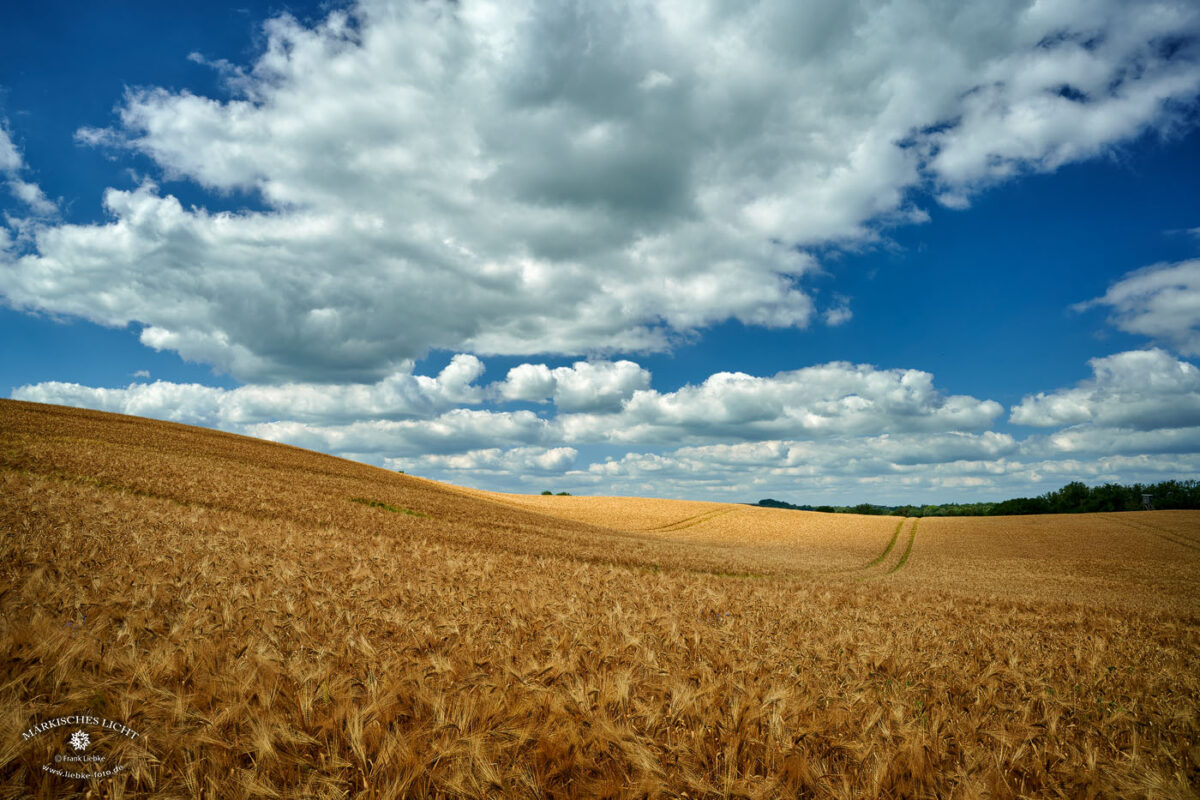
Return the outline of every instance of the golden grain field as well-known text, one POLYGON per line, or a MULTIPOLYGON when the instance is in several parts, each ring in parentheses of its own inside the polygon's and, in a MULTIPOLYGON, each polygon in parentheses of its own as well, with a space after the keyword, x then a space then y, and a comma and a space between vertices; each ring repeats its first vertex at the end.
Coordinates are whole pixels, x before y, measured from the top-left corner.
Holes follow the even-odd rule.
POLYGON ((0 402, 0 798, 381 798, 404 797, 627 798, 1196 797, 1200 782, 1200 513, 1180 512, 1005 518, 900 520, 664 500, 512 496, 465 490, 276 444, 174 424, 14 401, 0 402), (94 727, 88 748, 123 766, 112 778, 68 779, 45 771, 75 725, 22 737, 41 722, 81 714, 120 722, 139 736, 94 727))

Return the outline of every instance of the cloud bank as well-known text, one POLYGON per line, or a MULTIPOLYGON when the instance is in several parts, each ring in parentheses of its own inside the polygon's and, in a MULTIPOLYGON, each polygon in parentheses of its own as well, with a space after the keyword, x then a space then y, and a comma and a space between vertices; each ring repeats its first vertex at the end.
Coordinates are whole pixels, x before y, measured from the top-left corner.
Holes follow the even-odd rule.
POLYGON ((111 390, 50 381, 18 388, 16 399, 89 407, 217 427, 463 484, 518 491, 554 490, 749 500, 765 496, 826 501, 904 501, 1036 493, 1072 480, 1154 481, 1200 470, 1200 369, 1159 349, 1124 352, 1090 361, 1094 376, 1074 386, 1028 396, 1009 411, 1010 423, 1037 431, 1023 438, 993 429, 1005 410, 995 401, 944 393, 927 372, 834 362, 762 377, 720 372, 699 383, 663 393, 652 388, 650 372, 633 362, 581 362, 556 369, 532 362, 512 368, 502 380, 480 386, 485 364, 472 355, 459 355, 435 378, 400 371, 374 384, 251 386, 226 389, 154 381, 111 390), (537 410, 510 407, 532 402, 537 410))

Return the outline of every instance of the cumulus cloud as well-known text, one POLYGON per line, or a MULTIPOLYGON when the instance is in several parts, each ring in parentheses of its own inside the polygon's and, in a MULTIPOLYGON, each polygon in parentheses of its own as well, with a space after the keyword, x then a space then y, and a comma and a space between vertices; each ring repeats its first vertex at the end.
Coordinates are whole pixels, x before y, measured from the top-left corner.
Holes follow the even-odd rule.
MULTIPOLYGON (((485 354, 599 354, 660 349, 697 328, 730 319, 761 326, 805 326, 816 312, 801 283, 815 265, 805 246, 870 239, 878 224, 928 218, 908 200, 913 187, 930 188, 955 207, 983 186, 1024 170, 1051 170, 1171 121, 1172 104, 1192 99, 1200 86, 1200 10, 1191 2, 969 2, 939 8, 907 0, 871 7, 831 0, 801 4, 775 0, 732 7, 719 1, 585 3, 365 0, 309 29, 286 15, 265 24, 265 51, 250 65, 217 64, 234 95, 227 101, 152 87, 129 92, 111 129, 80 131, 82 142, 127 148, 152 158, 165 178, 189 180, 227 196, 252 195, 260 209, 221 213, 183 205, 151 183, 105 193, 106 223, 42 226, 34 251, 6 259, 0 290, 17 307, 75 315, 108 325, 138 324, 145 344, 216 366, 247 382, 378 381, 432 347, 485 354)), ((847 318, 834 308, 827 323, 847 318)))
POLYGON ((651 374, 634 362, 624 360, 615 362, 577 362, 572 366, 551 369, 543 364, 522 364, 510 370, 505 380, 495 385, 496 392, 505 400, 519 400, 542 403, 552 399, 559 412, 600 411, 616 411, 638 391, 649 389, 651 374))
POLYGON ((1171 346, 1184 355, 1200 355, 1200 260, 1191 260, 1172 264, 1158 264, 1130 273, 1111 286, 1103 296, 1074 306, 1077 310, 1103 305, 1113 310, 1109 322, 1125 332, 1148 336, 1171 346))
POLYGON ((1021 442, 1018 459, 1031 473, 1044 476, 1071 475, 1070 480, 1087 479, 1122 482, 1151 481, 1195 474, 1200 466, 1200 369, 1159 349, 1124 352, 1089 361, 1094 376, 1070 388, 1028 396, 1012 409, 1010 421, 1016 424, 1060 429, 1042 436, 1032 436, 1021 442))
POLYGON ((557 443, 551 423, 529 411, 503 412, 458 408, 428 419, 410 420, 367 420, 341 425, 326 425, 287 421, 270 422, 244 426, 243 432, 256 437, 375 462, 386 457, 425 457, 444 454, 461 454, 495 445, 510 447, 521 445, 549 446, 557 443))
POLYGON ((1140 431, 1200 426, 1200 369, 1188 362, 1179 360, 1159 349, 1126 352, 1089 360, 1094 376, 1074 387, 1025 397, 1012 411, 1009 421, 1022 425, 1053 427, 1086 423, 1111 428, 1127 428, 1140 431))
POLYGON ((392 469, 440 469, 448 472, 474 476, 478 474, 527 477, 537 475, 560 475, 574 465, 579 451, 570 447, 517 447, 505 450, 500 448, 490 448, 449 455, 434 455, 419 459, 405 459, 391 458, 385 459, 385 465, 392 469))
POLYGON ((822 439, 846 435, 983 430, 1004 410, 994 401, 946 395, 934 387, 931 374, 915 370, 885 370, 840 361, 759 378, 742 373, 716 373, 701 384, 664 393, 648 388, 651 373, 632 361, 584 363, 552 369, 542 364, 524 364, 511 369, 504 380, 483 388, 474 383, 485 371, 481 360, 461 353, 435 378, 400 371, 374 384, 314 384, 252 385, 229 389, 159 381, 120 388, 95 388, 58 381, 22 386, 12 393, 16 399, 72 405, 218 427, 331 452, 344 453, 445 453, 487 449, 500 444, 602 444, 758 441, 781 438, 822 439), (457 407, 481 402, 486 396, 538 402, 553 399, 553 416, 457 407))
POLYGON ((123 388, 99 388, 61 382, 46 382, 18 387, 11 393, 14 399, 83 407, 198 425, 250 432, 255 424, 275 422, 337 424, 363 419, 429 418, 458 404, 479 402, 483 391, 472 383, 483 373, 483 365, 475 356, 459 354, 435 377, 413 375, 410 371, 400 371, 374 384, 321 385, 317 384, 249 385, 232 389, 160 381, 132 384, 123 388))
POLYGON ((931 374, 917 370, 881 370, 868 365, 833 362, 765 377, 725 372, 714 374, 698 386, 686 386, 668 394, 646 389, 635 392, 618 415, 578 414, 559 418, 559 423, 568 439, 583 440, 603 435, 613 442, 675 442, 726 440, 761 440, 781 438, 825 438, 847 434, 866 435, 888 432, 979 430, 988 427, 1004 410, 997 402, 965 396, 946 396, 934 387, 931 374))

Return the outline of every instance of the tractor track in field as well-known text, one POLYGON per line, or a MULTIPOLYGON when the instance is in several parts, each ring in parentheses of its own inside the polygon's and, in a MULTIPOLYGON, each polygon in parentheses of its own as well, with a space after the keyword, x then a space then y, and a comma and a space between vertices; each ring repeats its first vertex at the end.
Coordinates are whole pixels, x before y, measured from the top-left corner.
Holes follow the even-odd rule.
POLYGON ((892 536, 882 552, 876 558, 856 570, 867 573, 860 576, 858 580, 863 581, 875 578, 880 578, 893 574, 903 567, 909 559, 914 545, 919 518, 906 518, 900 520, 892 536), (902 539, 903 528, 912 520, 909 529, 907 539, 902 550, 897 549, 897 545, 902 539))
POLYGON ((864 565, 863 569, 868 569, 877 566, 885 560, 895 545, 899 538, 902 529, 908 518, 902 518, 899 522, 889 541, 882 552, 876 558, 864 565))
POLYGON ((664 525, 646 529, 642 529, 646 532, 669 532, 681 530, 695 526, 732 512, 734 508, 720 508, 689 517, 670 523, 664 525))
POLYGON ((1193 550, 1200 551, 1200 543, 1186 535, 1175 531, 1171 531, 1141 522, 1134 522, 1114 516, 1114 520, 1127 527, 1148 533, 1171 543, 1193 550))
POLYGON ((919 518, 914 518, 913 523, 910 529, 908 541, 906 546, 898 561, 888 570, 887 574, 893 574, 905 565, 910 556, 915 540, 917 529, 919 522, 919 518))

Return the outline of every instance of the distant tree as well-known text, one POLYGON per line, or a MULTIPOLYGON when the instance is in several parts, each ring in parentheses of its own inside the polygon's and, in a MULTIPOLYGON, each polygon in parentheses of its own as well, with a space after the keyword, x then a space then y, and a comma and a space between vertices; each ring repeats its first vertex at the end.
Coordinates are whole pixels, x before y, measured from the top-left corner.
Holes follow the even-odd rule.
POLYGON ((1200 509, 1200 480, 1170 480, 1151 485, 1134 484, 1124 485, 1110 483, 1095 487, 1076 481, 1037 497, 1021 497, 995 502, 884 506, 867 503, 852 506, 812 505, 799 505, 768 498, 758 501, 757 506, 823 512, 920 517, 931 516, 992 516, 1036 514, 1135 511, 1143 509, 1142 494, 1151 494, 1155 509, 1200 509))
POLYGON ((545 490, 541 492, 541 495, 546 496, 554 495, 553 494, 553 492, 549 490, 545 490))
POLYGON ((1153 495, 1153 501, 1155 508, 1193 509, 1200 508, 1200 482, 1193 480, 1182 481, 1171 480, 1144 487, 1145 492, 1153 495))
POLYGON ((1003 501, 994 505, 991 514, 999 516, 1008 515, 1019 515, 1052 513, 1049 501, 1044 497, 1036 498, 1016 498, 1003 501))
POLYGON ((1081 513, 1085 511, 1092 494, 1087 485, 1079 481, 1075 481, 1068 484, 1057 491, 1048 493, 1044 496, 1048 503, 1051 513, 1081 513))
POLYGON ((799 510, 811 510, 812 506, 800 506, 790 503, 769 498, 766 498, 759 501, 756 505, 763 507, 799 510))
POLYGON ((1130 492, 1127 488, 1113 483, 1091 488, 1090 497, 1086 505, 1086 510, 1090 512, 1109 512, 1131 510, 1136 510, 1128 507, 1128 499, 1130 492))

